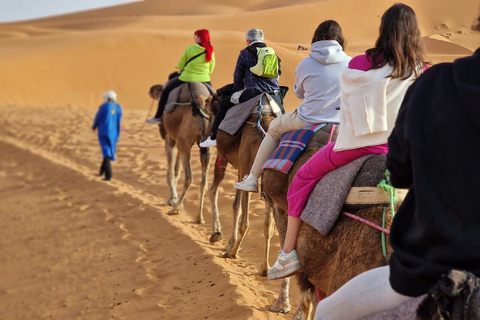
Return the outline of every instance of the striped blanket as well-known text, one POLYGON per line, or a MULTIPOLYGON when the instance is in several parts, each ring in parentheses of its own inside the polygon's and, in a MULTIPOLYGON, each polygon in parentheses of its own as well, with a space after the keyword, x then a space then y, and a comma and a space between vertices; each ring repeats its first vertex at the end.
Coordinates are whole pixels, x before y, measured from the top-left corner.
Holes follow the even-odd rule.
POLYGON ((321 123, 298 130, 284 133, 281 138, 280 144, 265 163, 262 169, 271 169, 288 174, 294 163, 301 154, 315 132, 328 124, 325 123, 321 123))

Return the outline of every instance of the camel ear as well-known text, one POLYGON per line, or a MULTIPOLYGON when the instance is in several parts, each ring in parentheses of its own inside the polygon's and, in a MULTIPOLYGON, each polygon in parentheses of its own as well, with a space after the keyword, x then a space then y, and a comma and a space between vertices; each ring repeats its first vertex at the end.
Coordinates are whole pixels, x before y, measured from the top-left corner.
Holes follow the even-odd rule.
POLYGON ((212 110, 212 105, 214 97, 213 96, 209 96, 207 100, 205 102, 205 109, 207 113, 207 114, 211 115, 215 115, 214 114, 212 110))

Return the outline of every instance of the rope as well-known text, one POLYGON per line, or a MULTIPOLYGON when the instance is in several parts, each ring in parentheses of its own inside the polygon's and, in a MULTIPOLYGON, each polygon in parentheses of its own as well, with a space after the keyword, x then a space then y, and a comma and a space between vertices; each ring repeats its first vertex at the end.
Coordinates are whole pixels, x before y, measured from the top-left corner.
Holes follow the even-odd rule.
POLYGON ((246 123, 256 127, 262 132, 263 136, 267 135, 266 134, 266 133, 262 126, 258 127, 256 123, 248 121, 246 121, 246 123))
POLYGON ((131 131, 127 130, 122 126, 121 125, 121 130, 131 135, 137 134, 138 133, 142 131, 145 126, 147 120, 149 119, 151 111, 155 101, 157 101, 156 99, 152 99, 152 102, 150 106, 149 110, 147 114, 147 116, 140 129, 136 131, 131 131))
POLYGON ((263 116, 262 112, 263 110, 262 98, 260 98, 259 102, 259 106, 257 109, 258 114, 257 117, 257 121, 256 125, 261 131, 264 138, 266 134, 264 130, 261 126, 261 123, 263 116))
POLYGON ((391 231, 374 223, 368 220, 352 214, 344 211, 342 211, 343 214, 351 218, 361 222, 370 226, 384 233, 389 234, 390 232, 391 231))
MULTIPOLYGON (((395 210, 394 205, 398 202, 396 190, 391 184, 390 179, 390 174, 389 170, 385 170, 385 179, 380 182, 377 186, 377 187, 381 188, 386 191, 389 192, 389 198, 391 213, 392 220, 395 214, 395 210)), ((385 233, 382 233, 382 249, 384 257, 387 258, 386 243, 386 238, 385 233)), ((385 207, 383 211, 382 222, 382 226, 385 227, 386 223, 386 212, 387 208, 385 207)))

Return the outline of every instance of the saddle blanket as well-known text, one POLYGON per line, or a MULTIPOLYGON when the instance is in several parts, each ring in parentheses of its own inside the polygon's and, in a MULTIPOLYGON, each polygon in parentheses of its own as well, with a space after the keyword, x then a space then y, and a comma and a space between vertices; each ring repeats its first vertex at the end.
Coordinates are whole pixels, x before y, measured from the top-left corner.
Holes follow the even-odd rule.
MULTIPOLYGON (((300 217, 303 221, 311 226, 324 235, 328 235, 335 224, 340 214, 352 184, 361 168, 367 160, 378 155, 366 155, 334 170, 328 173, 317 183, 310 196, 305 208, 300 217)), ((385 155, 380 155, 381 161, 385 162, 385 155)))
POLYGON ((171 113, 179 103, 190 103, 192 99, 190 91, 187 86, 190 84, 195 97, 202 95, 206 97, 215 94, 215 90, 209 85, 204 83, 198 82, 192 82, 190 83, 186 83, 175 88, 170 92, 165 109, 165 113, 171 113), (187 88, 187 90, 182 91, 183 88, 187 88))
POLYGON ((268 169, 272 169, 287 174, 291 169, 296 160, 301 154, 313 135, 321 128, 327 125, 325 122, 321 124, 318 124, 294 131, 286 132, 282 134, 280 143, 270 157, 263 166, 263 170, 268 169))
POLYGON ((267 110, 267 107, 277 116, 281 115, 281 110, 277 103, 273 99, 268 93, 261 93, 253 98, 232 107, 228 110, 224 119, 219 126, 219 129, 233 136, 244 124, 250 116, 260 102, 265 110, 267 110))

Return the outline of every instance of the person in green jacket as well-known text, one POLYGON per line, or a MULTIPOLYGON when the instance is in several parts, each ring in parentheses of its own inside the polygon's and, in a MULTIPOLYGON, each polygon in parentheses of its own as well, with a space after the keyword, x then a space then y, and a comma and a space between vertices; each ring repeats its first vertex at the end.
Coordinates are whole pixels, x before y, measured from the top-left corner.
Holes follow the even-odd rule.
POLYGON ((178 64, 180 75, 171 79, 166 83, 160 96, 157 111, 154 117, 147 120, 147 123, 161 123, 161 118, 167 102, 169 94, 172 90, 187 82, 202 82, 211 85, 210 79, 210 75, 213 71, 215 66, 215 59, 213 51, 213 47, 210 43, 210 37, 208 29, 195 30, 194 39, 195 43, 186 49, 178 64))

